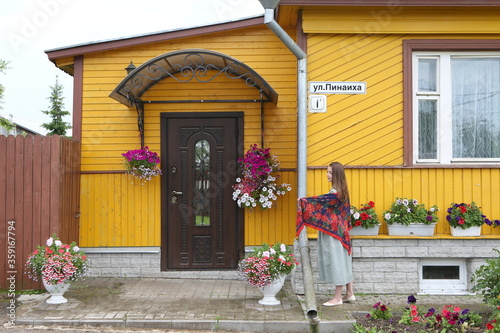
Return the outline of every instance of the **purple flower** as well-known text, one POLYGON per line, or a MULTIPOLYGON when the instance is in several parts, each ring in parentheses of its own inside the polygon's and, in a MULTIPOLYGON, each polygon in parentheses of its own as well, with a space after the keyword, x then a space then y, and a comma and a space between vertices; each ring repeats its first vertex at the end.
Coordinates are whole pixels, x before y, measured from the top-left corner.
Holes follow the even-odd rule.
POLYGON ((492 221, 486 218, 487 219, 484 219, 485 224, 492 226, 490 225, 492 225, 492 221))
POLYGON ((427 215, 426 219, 428 220, 426 221, 432 221, 433 219, 432 215, 427 215))
MULTIPOLYGON (((412 303, 416 303, 417 300, 416 299, 414 296, 415 295, 412 295, 408 296, 408 298, 407 303, 411 304, 412 303)), ((432 221, 432 218, 431 219, 432 221)))

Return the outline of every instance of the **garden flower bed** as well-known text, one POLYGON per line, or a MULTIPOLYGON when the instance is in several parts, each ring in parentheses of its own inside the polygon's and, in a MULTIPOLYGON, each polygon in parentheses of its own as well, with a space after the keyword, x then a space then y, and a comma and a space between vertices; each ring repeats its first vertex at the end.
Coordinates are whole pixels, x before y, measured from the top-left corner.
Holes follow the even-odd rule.
POLYGON ((494 322, 492 317, 492 313, 477 313, 468 309, 450 304, 437 308, 422 306, 418 306, 416 298, 413 295, 408 297, 407 307, 403 308, 391 308, 390 303, 386 304, 382 304, 378 302, 373 305, 373 309, 367 314, 363 315, 359 313, 356 317, 356 324, 353 326, 352 333, 391 333, 412 332, 419 333, 426 332, 447 333, 449 332, 478 333, 498 332, 491 329, 494 322))

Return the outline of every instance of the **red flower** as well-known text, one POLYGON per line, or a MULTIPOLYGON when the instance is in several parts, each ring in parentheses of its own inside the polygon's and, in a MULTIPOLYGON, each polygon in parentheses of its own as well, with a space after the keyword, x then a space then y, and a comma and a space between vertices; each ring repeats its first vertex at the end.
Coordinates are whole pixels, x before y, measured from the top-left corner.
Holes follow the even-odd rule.
POLYGON ((467 208, 464 206, 460 206, 459 208, 461 212, 462 213, 466 213, 467 212, 467 208))
POLYGON ((359 220, 358 220, 355 222, 355 226, 359 226, 363 223, 359 220))
POLYGON ((375 203, 373 201, 369 201, 368 204, 371 208, 374 208, 375 203))
POLYGON ((362 220, 368 220, 370 217, 370 215, 364 212, 360 214, 360 216, 362 220))
POLYGON ((489 330, 493 330, 494 328, 494 327, 491 323, 487 323, 486 326, 487 329, 489 330))

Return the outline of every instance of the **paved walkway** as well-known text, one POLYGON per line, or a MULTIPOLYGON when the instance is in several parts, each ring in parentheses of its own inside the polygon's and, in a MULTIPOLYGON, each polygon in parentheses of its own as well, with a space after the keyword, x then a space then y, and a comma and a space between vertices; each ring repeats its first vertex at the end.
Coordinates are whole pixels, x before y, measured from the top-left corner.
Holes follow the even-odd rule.
MULTIPOLYGON (((278 295, 282 305, 274 306, 264 306, 257 303, 262 296, 259 290, 239 280, 205 279, 125 278, 89 278, 84 281, 74 283, 64 296, 70 301, 66 304, 52 305, 45 302, 49 295, 21 295, 17 302, 16 325, 35 326, 101 327, 151 329, 205 330, 252 332, 310 332, 310 326, 305 314, 303 297, 292 292, 290 281, 286 281, 283 289, 278 295)), ((370 311, 375 303, 381 301, 395 311, 400 311, 405 308, 408 295, 357 295, 358 302, 335 307, 325 307, 320 305, 330 298, 324 295, 317 295, 319 323, 319 332, 349 332, 356 315, 362 315, 370 311)), ((478 312, 489 312, 479 296, 417 296, 417 304, 425 308, 438 308, 446 304, 452 304, 478 312)))

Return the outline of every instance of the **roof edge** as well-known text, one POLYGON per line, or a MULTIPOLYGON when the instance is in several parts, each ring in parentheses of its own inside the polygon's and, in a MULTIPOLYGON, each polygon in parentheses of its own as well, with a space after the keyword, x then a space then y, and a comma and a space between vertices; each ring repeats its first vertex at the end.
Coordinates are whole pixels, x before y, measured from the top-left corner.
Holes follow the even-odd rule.
POLYGON ((470 7, 499 6, 499 2, 496 0, 421 0, 401 0, 396 2, 393 0, 280 0, 280 6, 356 6, 391 6, 389 7, 406 6, 416 7, 423 6, 450 7, 470 7))
POLYGON ((149 33, 143 35, 131 36, 121 38, 99 41, 85 43, 58 48, 50 49, 44 51, 52 62, 59 58, 65 57, 82 55, 84 54, 134 46, 181 38, 197 36, 207 34, 220 32, 242 28, 246 28, 265 24, 264 23, 263 15, 253 16, 254 17, 244 18, 239 20, 212 24, 202 26, 185 28, 149 33))

